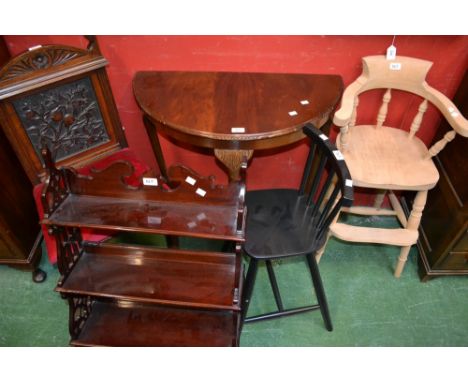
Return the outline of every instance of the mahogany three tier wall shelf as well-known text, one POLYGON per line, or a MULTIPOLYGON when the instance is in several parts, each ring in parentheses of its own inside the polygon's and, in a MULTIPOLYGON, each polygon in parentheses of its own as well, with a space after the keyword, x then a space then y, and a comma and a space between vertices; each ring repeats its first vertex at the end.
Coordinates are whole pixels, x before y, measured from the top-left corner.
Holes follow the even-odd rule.
POLYGON ((57 238, 59 248, 58 267, 61 275, 56 289, 69 303, 71 346, 235 346, 239 344, 242 278, 241 244, 244 240, 245 215, 244 210, 245 178, 224 186, 215 185, 212 177, 205 178, 182 166, 174 166, 169 170, 170 188, 161 177, 140 179, 137 187, 128 181, 133 175, 132 164, 124 161, 115 162, 105 169, 92 172, 91 176, 78 175, 72 168, 56 168, 47 152, 43 152, 48 175, 42 197, 45 213, 44 223, 57 238), (224 247, 236 248, 231 252, 213 252, 182 249, 173 247, 167 248, 100 242, 83 242, 80 231, 83 227, 99 230, 136 232, 219 240, 236 244, 224 247))

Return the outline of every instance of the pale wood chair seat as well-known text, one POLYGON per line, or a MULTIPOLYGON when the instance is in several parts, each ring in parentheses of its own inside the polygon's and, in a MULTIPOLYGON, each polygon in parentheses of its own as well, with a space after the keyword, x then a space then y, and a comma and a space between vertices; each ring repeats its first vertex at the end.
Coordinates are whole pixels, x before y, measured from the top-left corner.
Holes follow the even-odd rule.
MULTIPOLYGON (((383 126, 379 128, 371 125, 362 125, 349 127, 347 147, 344 156, 352 177, 354 185, 368 188, 398 190, 428 190, 434 187, 440 177, 432 160, 424 143, 415 136, 411 138, 406 131, 399 129, 383 126)), ((341 150, 339 138, 337 138, 338 146, 341 150)))

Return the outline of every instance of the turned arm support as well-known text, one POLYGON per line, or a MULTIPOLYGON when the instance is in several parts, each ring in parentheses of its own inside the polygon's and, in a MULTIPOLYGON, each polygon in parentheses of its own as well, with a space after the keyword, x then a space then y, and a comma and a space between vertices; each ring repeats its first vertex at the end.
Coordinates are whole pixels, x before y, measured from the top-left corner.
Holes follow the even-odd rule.
POLYGON ((428 158, 434 157, 436 155, 451 141, 455 138, 456 133, 457 133, 464 137, 468 137, 468 121, 461 113, 451 100, 442 93, 430 86, 426 82, 425 86, 427 94, 426 99, 433 103, 443 115, 453 129, 447 132, 444 137, 430 147, 428 154, 428 158))
POLYGON ((340 128, 340 148, 343 152, 347 151, 348 144, 348 140, 347 136, 349 127, 353 126, 356 120, 357 108, 359 99, 358 98, 358 94, 362 91, 363 75, 347 87, 343 95, 340 109, 334 114, 333 123, 340 128))
POLYGON ((355 104, 356 97, 361 93, 363 89, 363 85, 365 78, 364 76, 360 76, 359 78, 347 87, 343 94, 340 108, 335 112, 333 119, 333 123, 338 127, 348 126, 353 116, 353 112, 355 104))
POLYGON ((446 119, 449 124, 455 131, 457 133, 464 137, 468 137, 468 121, 461 113, 451 100, 442 93, 432 87, 426 83, 424 87, 427 93, 425 97, 429 101, 436 106, 446 119))

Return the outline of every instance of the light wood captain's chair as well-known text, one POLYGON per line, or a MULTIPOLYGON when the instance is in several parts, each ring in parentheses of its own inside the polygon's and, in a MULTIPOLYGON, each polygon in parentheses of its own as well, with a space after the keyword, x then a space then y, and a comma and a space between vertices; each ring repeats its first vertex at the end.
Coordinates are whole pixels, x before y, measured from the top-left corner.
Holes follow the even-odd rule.
POLYGON ((330 228, 331 234, 342 240, 354 242, 376 243, 401 246, 401 251, 394 274, 396 278, 401 275, 411 247, 418 240, 418 228, 426 201, 428 191, 435 186, 439 178, 438 172, 432 160, 457 134, 468 137, 468 122, 447 97, 429 85, 425 79, 433 62, 407 57, 398 57, 394 60, 387 60, 385 56, 369 56, 363 58, 363 70, 358 79, 348 86, 344 93, 340 109, 335 113, 333 123, 340 128, 337 144, 342 153, 350 171, 354 186, 379 190, 373 207, 363 207, 355 206, 343 209, 343 212, 365 215, 396 215, 403 228, 399 229, 388 229, 361 227, 335 222, 330 228), (402 90, 422 97, 422 101, 408 131, 386 126, 385 122, 393 89, 402 90), (416 135, 429 102, 432 103, 444 116, 453 129, 445 134, 443 138, 428 149, 416 135), (376 125, 355 125, 360 94, 366 91, 380 88, 386 89, 381 106, 378 112, 376 125), (407 219, 393 190, 403 190, 416 191, 412 211, 407 219), (382 202, 387 191, 392 210, 381 209, 382 202))

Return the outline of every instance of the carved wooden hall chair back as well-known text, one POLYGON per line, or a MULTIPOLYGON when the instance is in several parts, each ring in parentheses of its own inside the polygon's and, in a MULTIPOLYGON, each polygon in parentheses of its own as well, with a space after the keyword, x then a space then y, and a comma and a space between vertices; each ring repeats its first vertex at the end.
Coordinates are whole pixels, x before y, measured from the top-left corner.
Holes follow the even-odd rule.
POLYGON ((243 299, 244 323, 320 309, 326 328, 331 332, 332 326, 325 295, 315 255, 323 246, 327 238, 329 226, 342 206, 351 206, 353 195, 352 181, 342 155, 321 131, 309 124, 302 129, 310 140, 310 149, 299 189, 271 189, 248 191, 246 195, 247 216, 246 229, 246 238, 244 249, 250 260, 245 282, 243 299), (292 309, 285 309, 280 294, 273 268, 272 260, 297 256, 306 257, 318 303, 313 305, 292 309), (266 267, 278 310, 274 312, 246 318, 260 261, 265 261, 266 267))
POLYGON ((369 56, 363 58, 363 70, 359 78, 349 85, 344 93, 341 106, 334 116, 334 123, 341 129, 336 142, 344 156, 354 182, 354 186, 378 190, 374 207, 364 207, 354 206, 343 211, 366 215, 396 215, 403 229, 386 229, 358 227, 342 223, 332 223, 331 234, 345 241, 375 243, 402 246, 395 272, 395 277, 399 277, 404 267, 410 248, 418 240, 418 230, 428 191, 435 186, 439 178, 438 172, 432 160, 457 134, 468 137, 468 122, 446 96, 429 85, 425 79, 433 62, 407 57, 398 57, 394 60, 387 60, 385 56, 369 56), (411 93, 422 98, 421 102, 408 131, 386 125, 387 112, 391 107, 392 89, 411 93), (446 119, 453 129, 446 134, 429 149, 417 135, 429 102, 434 105, 446 119), (375 125, 355 125, 360 94, 367 91, 380 88, 385 89, 375 125), (394 194, 394 190, 416 191, 412 211, 407 219, 398 199, 394 194), (381 208, 386 192, 390 202, 391 210, 381 208))
POLYGON ((101 54, 95 37, 87 37, 89 41, 87 49, 59 45, 37 46, 11 59, 0 71, 0 123, 32 183, 36 184, 43 180, 45 173, 40 153, 44 143, 49 148, 57 165, 79 167, 106 155, 127 146, 105 70, 107 61, 101 54))

